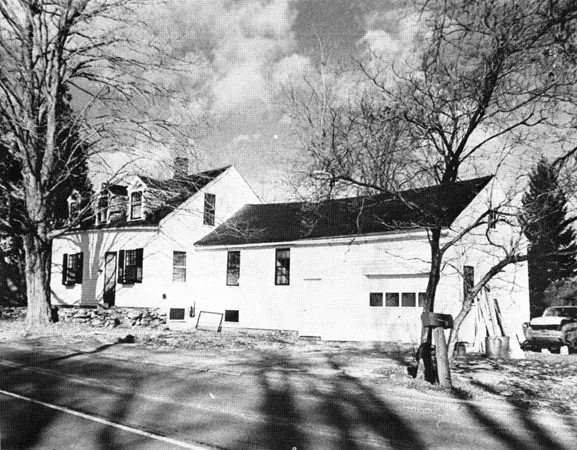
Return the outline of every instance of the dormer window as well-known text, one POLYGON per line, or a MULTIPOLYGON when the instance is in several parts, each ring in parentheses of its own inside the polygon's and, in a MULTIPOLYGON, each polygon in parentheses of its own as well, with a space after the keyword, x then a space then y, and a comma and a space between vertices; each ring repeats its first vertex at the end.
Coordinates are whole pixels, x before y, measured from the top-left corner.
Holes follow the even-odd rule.
POLYGON ((80 194, 77 190, 73 190, 73 191, 70 195, 67 200, 68 204, 68 219, 70 223, 77 219, 80 211, 81 198, 80 194))
POLYGON ((142 209, 142 200, 143 196, 141 191, 131 193, 130 199, 130 219, 133 220, 141 219, 143 210, 142 209))
POLYGON ((96 223, 99 224, 107 222, 108 202, 108 193, 101 193, 98 199, 96 221, 96 223))

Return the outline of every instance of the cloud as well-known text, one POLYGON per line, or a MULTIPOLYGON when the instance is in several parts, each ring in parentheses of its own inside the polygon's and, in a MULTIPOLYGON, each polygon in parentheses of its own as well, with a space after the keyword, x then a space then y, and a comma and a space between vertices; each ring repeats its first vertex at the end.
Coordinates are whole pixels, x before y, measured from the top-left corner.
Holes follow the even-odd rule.
POLYGON ((273 68, 272 73, 272 80, 278 85, 285 85, 289 83, 293 83, 303 79, 304 76, 313 72, 313 69, 310 58, 297 54, 293 54, 286 57, 277 62, 273 68))
POLYGON ((382 69, 390 68, 394 65, 405 64, 411 64, 415 55, 415 43, 422 26, 420 22, 417 14, 407 14, 407 12, 400 9, 385 15, 381 14, 370 16, 367 20, 368 29, 366 33, 359 42, 359 46, 364 49, 365 56, 369 58, 372 64, 382 69))
POLYGON ((261 137, 261 135, 259 134, 248 135, 246 134, 241 134, 236 136, 232 139, 232 143, 235 144, 249 143, 258 141, 261 137))
POLYGON ((382 59, 388 59, 395 58, 400 53, 402 49, 400 40, 395 38, 389 33, 383 30, 369 30, 365 35, 361 41, 363 43, 378 57, 382 59))
POLYGON ((211 111, 217 114, 225 114, 255 103, 268 108, 271 101, 270 83, 272 67, 295 50, 296 40, 292 27, 296 17, 295 0, 248 0, 233 2, 226 0, 199 0, 191 1, 171 0, 165 13, 156 18, 159 33, 168 40, 180 57, 196 62, 196 67, 191 62, 191 71, 199 73, 198 61, 203 61, 201 83, 194 86, 201 89, 201 93, 211 98, 211 111))

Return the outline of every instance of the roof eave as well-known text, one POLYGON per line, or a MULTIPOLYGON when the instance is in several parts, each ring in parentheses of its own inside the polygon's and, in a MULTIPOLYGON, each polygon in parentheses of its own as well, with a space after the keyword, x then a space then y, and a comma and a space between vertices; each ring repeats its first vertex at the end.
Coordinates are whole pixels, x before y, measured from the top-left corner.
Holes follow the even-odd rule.
MULTIPOLYGON (((408 230, 372 233, 353 235, 343 235, 328 237, 308 238, 295 240, 277 241, 272 241, 252 243, 228 244, 198 244, 199 240, 194 244, 195 248, 209 250, 217 250, 235 248, 245 248, 274 247, 287 246, 291 247, 296 246, 337 245, 347 245, 353 243, 359 243, 385 241, 412 240, 417 240, 427 236, 427 230, 422 228, 408 230)), ((443 227, 442 237, 446 237, 449 232, 449 227, 443 227)))

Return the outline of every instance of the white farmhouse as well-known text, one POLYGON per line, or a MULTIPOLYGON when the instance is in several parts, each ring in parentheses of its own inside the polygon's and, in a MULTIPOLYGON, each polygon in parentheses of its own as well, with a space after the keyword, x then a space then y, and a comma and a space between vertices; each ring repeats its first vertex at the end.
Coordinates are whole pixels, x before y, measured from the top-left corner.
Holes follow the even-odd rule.
MULTIPOLYGON (((262 204, 234 167, 162 181, 137 176, 125 188, 103 189, 98 222, 90 229, 70 232, 54 242, 52 285, 54 304, 86 306, 105 305, 167 308, 171 328, 185 328, 220 323, 225 328, 295 330, 302 336, 312 336, 330 340, 387 341, 418 342, 420 318, 428 277, 430 250, 424 223, 431 223, 425 212, 438 193, 437 187, 405 191, 396 196, 384 194, 311 203, 286 203, 262 204), (113 205, 112 189, 122 199, 113 205)), ((434 310, 457 315, 468 285, 476 281, 500 257, 498 244, 511 244, 519 232, 492 215, 487 222, 473 231, 447 252, 434 310)), ((451 206, 441 219, 446 241, 485 212, 503 203, 505 195, 491 176, 457 183, 449 194, 451 206)), ((513 334, 529 316, 528 278, 526 264, 512 265, 490 283, 485 295, 498 299, 506 330, 513 334)), ((474 310, 462 329, 458 339, 472 343, 475 336, 474 310)))

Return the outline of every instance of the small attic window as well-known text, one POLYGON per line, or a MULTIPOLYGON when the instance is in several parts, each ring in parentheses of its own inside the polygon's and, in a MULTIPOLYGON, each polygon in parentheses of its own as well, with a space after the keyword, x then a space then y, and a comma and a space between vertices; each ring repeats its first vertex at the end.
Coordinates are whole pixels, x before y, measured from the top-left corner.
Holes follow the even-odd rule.
POLYGON ((216 195, 208 193, 205 193, 204 202, 204 207, 203 224, 211 226, 214 226, 215 222, 215 213, 216 199, 216 195))
POLYGON ((73 190, 67 200, 68 204, 68 220, 71 222, 77 219, 80 211, 81 195, 77 190, 73 190))
POLYGON ((132 193, 130 197, 130 219, 133 220, 142 219, 142 196, 143 196, 141 191, 137 191, 132 193))
POLYGON ((108 192, 101 193, 98 199, 97 210, 96 220, 97 224, 104 223, 107 221, 108 203, 108 194, 108 192))

